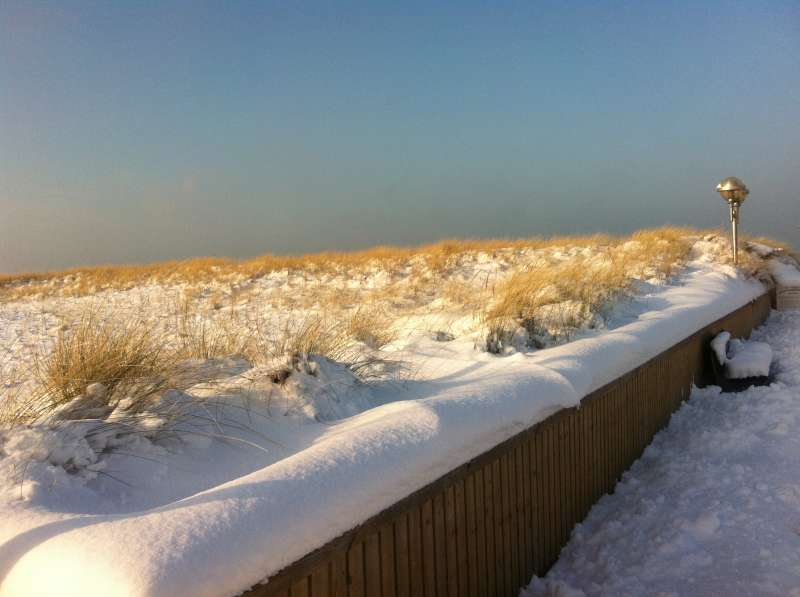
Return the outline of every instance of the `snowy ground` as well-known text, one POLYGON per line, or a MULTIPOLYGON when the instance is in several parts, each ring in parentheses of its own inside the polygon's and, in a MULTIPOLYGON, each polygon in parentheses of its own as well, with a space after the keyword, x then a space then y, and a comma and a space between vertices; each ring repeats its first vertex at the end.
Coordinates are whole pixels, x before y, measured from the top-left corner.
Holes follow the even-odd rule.
MULTIPOLYGON (((276 384, 267 366, 233 357, 195 362, 191 366, 215 373, 213 384, 203 383, 163 398, 190 403, 189 415, 163 439, 143 433, 87 420, 28 425, 0 431, 0 595, 47 594, 56 584, 62 594, 233 595, 249 587, 445 473, 635 367, 709 323, 764 293, 764 285, 716 259, 727 248, 716 239, 698 241, 686 266, 673 279, 637 278, 631 295, 611 306, 601 321, 595 320, 540 351, 522 343, 498 356, 480 349, 481 329, 474 313, 441 297, 415 304, 413 279, 402 272, 375 271, 359 279, 277 273, 260 280, 230 310, 243 315, 236 322, 280 325, 288 314, 319 309, 320 287, 342 295, 348 288, 358 294, 387 283, 385 278, 396 274, 402 289, 390 292, 387 305, 410 296, 393 323, 399 338, 381 351, 405 361, 407 375, 364 385, 337 363, 315 358, 293 371, 288 379, 276 384)), ((1 373, 12 371, 57 336, 61 316, 98 302, 112 314, 135 314, 175 335, 175 316, 170 307, 185 288, 150 286, 80 298, 48 297, 0 305, 1 373)), ((481 272, 499 276, 544 254, 500 254, 495 258, 481 254, 464 257, 454 274, 475 281, 481 272)), ((228 310, 210 306, 200 317, 227 317, 228 310)), ((568 259, 573 252, 549 252, 547 259, 568 259)))
POLYGON ((697 389, 622 480, 612 495, 603 497, 577 529, 547 578, 534 580, 523 596, 709 596, 755 595, 800 596, 800 311, 774 312, 768 322, 754 333, 753 338, 770 344, 775 354, 775 382, 768 387, 755 387, 738 394, 720 393, 719 388, 697 389))

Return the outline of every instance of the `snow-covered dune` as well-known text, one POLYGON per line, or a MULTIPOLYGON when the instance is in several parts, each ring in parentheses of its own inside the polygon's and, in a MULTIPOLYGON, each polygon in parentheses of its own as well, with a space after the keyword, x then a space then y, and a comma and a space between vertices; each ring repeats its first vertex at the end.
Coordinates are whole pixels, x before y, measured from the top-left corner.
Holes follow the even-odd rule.
MULTIPOLYGON (((19 486, 6 487, 0 510, 0 592, 5 595, 89 594, 172 595, 233 595, 253 585, 436 478, 563 407, 576 405, 581 397, 640 364, 709 323, 756 298, 766 290, 760 282, 742 277, 732 268, 697 259, 667 285, 642 286, 638 295, 616 308, 604 330, 587 330, 567 344, 537 351, 522 351, 500 357, 476 351, 471 338, 439 343, 424 332, 410 337, 402 353, 416 368, 412 381, 371 385, 361 398, 366 410, 328 423, 260 410, 259 404, 233 410, 230 421, 243 424, 225 434, 242 442, 193 437, 176 449, 142 443, 105 459, 95 475, 75 476, 42 462, 20 476, 19 486)), ((14 444, 18 454, 25 454, 25 441, 14 444)))

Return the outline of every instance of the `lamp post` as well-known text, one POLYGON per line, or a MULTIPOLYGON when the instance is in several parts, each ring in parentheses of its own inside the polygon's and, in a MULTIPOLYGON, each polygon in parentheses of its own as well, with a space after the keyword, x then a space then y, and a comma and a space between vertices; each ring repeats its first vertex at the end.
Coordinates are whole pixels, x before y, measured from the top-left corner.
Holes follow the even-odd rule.
POLYGON ((716 189, 729 206, 730 212, 730 219, 732 226, 732 247, 734 264, 738 265, 738 231, 739 209, 749 193, 749 189, 746 186, 739 178, 733 177, 727 177, 715 187, 716 189))

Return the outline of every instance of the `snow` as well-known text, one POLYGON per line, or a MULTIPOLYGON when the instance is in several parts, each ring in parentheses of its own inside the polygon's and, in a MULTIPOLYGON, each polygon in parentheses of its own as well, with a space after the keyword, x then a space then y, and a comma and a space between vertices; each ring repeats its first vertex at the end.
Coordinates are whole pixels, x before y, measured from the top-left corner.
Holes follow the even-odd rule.
POLYGON ((745 243, 746 248, 757 255, 762 258, 766 258, 774 255, 781 252, 781 250, 764 244, 750 241, 745 243))
POLYGON ((722 331, 711 342, 711 347, 720 365, 724 365, 726 377, 730 379, 742 379, 750 377, 769 376, 773 354, 771 347, 767 343, 755 341, 743 341, 739 339, 731 339, 730 332, 722 331))
MULTIPOLYGON (((61 418, 50 425, 0 434, 0 530, 0 595, 48 595, 56 585, 60 594, 199 595, 236 595, 447 472, 641 364, 707 324, 763 294, 763 285, 711 260, 699 249, 694 260, 669 285, 640 280, 636 296, 615 306, 602 329, 583 330, 569 343, 541 350, 513 350, 502 358, 475 350, 476 336, 463 312, 406 317, 403 337, 392 349, 414 369, 411 379, 363 385, 339 364, 321 358, 280 364, 293 370, 281 384, 271 380, 275 365, 256 366, 233 359, 192 363, 186 366, 215 371, 223 379, 164 396, 163 401, 194 405, 191 421, 164 437, 164 422, 155 416, 145 433, 127 434, 91 421, 74 424, 61 418)), ((67 298, 4 304, 0 332, 15 361, 28 359, 34 346, 52 341, 58 329, 57 308, 78 308, 80 300, 67 298)), ((129 292, 105 292, 100 301, 136 312, 146 306, 168 327, 164 298, 177 290, 156 286, 129 292)), ((278 272, 261 281, 265 297, 296 282, 278 272)), ((465 270, 469 277, 502 269, 497 260, 477 259, 465 270)), ((359 281, 336 280, 336 285, 381 286, 385 271, 359 281)), ((713 519, 693 522, 693 536, 709 532, 713 519)), ((281 307, 265 314, 272 325, 280 325, 281 307)), ((104 389, 91 386, 80 399, 89 399, 104 389)))
POLYGON ((800 287, 800 269, 793 263, 786 263, 777 259, 771 259, 768 262, 770 272, 779 286, 794 287, 800 287))
POLYGON ((728 343, 731 337, 731 333, 724 331, 718 334, 711 342, 711 347, 717 359, 717 362, 721 365, 725 365, 728 359, 727 349, 728 351, 728 343))
POLYGON ((544 579, 535 578, 521 596, 534 597, 561 595, 579 596, 694 595, 800 595, 800 382, 800 312, 773 312, 768 322, 754 333, 754 340, 768 343, 775 350, 775 383, 729 395, 714 387, 694 390, 689 401, 673 416, 667 429, 659 433, 640 459, 626 472, 612 495, 605 496, 593 507, 585 521, 576 527, 560 558, 544 579))
POLYGON ((730 379, 739 379, 769 375, 773 355, 771 347, 767 343, 754 341, 742 341, 734 338, 729 345, 729 357, 725 366, 726 376, 730 379))

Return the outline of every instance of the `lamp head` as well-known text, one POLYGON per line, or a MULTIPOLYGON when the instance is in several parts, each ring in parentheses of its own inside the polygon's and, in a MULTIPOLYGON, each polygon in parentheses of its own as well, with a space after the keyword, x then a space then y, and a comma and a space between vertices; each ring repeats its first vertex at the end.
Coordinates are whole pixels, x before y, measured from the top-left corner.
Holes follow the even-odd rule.
POLYGON ((737 177, 727 177, 716 186, 716 189, 726 202, 740 203, 744 202, 749 192, 749 190, 743 182, 737 177))

